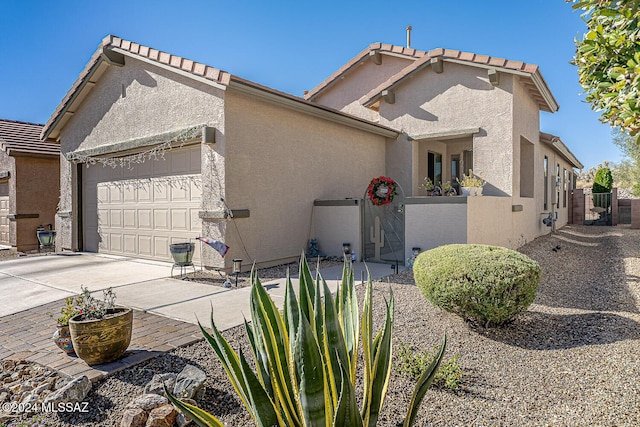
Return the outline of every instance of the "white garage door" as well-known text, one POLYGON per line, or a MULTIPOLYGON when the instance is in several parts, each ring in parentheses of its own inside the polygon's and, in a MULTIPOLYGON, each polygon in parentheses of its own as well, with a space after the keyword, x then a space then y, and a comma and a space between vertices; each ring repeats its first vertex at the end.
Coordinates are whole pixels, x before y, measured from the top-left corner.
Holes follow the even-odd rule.
POLYGON ((0 244, 5 245, 9 245, 9 220, 6 216, 10 213, 9 210, 9 187, 8 182, 0 183, 0 244))
MULTIPOLYGON (((132 256, 167 261, 173 261, 169 252, 169 244, 195 240, 201 231, 201 221, 198 216, 201 203, 200 146, 164 152, 165 159, 148 160, 129 169, 125 167, 104 167, 99 164, 84 168, 84 251, 132 256)), ((197 243, 193 260, 199 260, 199 247, 197 243)))

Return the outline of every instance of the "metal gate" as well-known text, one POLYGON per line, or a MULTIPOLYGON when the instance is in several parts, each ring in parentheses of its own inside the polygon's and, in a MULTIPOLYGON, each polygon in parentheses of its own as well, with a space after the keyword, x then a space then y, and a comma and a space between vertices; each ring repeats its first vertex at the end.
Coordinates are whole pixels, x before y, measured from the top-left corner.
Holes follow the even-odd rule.
POLYGON ((394 197, 392 203, 382 206, 374 205, 365 193, 363 215, 363 257, 365 261, 404 265, 405 228, 404 201, 404 193, 398 184, 397 193, 394 197))
POLYGON ((611 193, 592 193, 590 189, 587 192, 585 188, 585 216, 584 225, 612 225, 612 197, 611 193))

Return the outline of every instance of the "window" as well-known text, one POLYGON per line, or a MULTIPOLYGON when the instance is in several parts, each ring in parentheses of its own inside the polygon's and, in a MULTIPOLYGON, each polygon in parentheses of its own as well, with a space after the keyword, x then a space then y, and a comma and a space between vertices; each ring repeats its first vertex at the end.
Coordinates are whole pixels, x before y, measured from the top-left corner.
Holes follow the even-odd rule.
POLYGON ((456 155, 451 155, 451 184, 456 190, 460 195, 459 185, 457 180, 461 178, 460 171, 460 154, 456 155))
POLYGON ((442 185, 442 154, 436 153, 428 152, 428 173, 427 175, 435 185, 442 185))
POLYGON ((462 165, 462 173, 464 174, 468 174, 470 169, 473 169, 473 151, 469 150, 465 150, 464 152, 463 150, 462 165))
POLYGON ((563 169, 563 207, 565 208, 567 207, 568 187, 568 174, 567 169, 563 169))
POLYGON ((560 170, 560 166, 558 163, 556 166, 556 180, 555 184, 556 188, 556 201, 555 199, 556 208, 560 208, 560 185, 561 181, 560 170))
POLYGON ((543 210, 547 210, 548 208, 548 178, 549 180, 548 173, 548 158, 546 155, 544 158, 543 166, 544 188, 544 201, 543 210))

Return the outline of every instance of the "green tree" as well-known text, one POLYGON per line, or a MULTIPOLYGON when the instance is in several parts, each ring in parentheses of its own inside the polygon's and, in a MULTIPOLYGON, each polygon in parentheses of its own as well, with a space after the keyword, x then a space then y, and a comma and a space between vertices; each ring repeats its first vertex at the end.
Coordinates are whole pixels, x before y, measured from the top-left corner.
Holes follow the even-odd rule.
POLYGON ((634 196, 640 196, 640 146, 636 143, 636 139, 620 129, 614 130, 613 141, 622 151, 624 157, 621 163, 615 166, 612 170, 614 181, 619 188, 630 189, 634 196))
POLYGON ((613 186, 613 179, 611 171, 609 168, 601 168, 596 171, 593 186, 593 193, 610 193, 613 186))
POLYGON ((601 121, 623 129, 635 136, 640 130, 640 103, 638 99, 640 88, 640 30, 638 25, 640 16, 640 0, 565 0, 573 4, 573 9, 583 10, 583 18, 587 26, 587 31, 581 40, 576 40, 576 54, 573 62, 578 68, 579 80, 587 95, 586 99, 594 110, 601 111, 601 121))

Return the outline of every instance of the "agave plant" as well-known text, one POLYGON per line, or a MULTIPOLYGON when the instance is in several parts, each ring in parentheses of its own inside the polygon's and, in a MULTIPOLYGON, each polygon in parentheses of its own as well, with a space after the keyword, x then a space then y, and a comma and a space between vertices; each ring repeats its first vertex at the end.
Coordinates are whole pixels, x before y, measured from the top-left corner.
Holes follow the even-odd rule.
MULTIPOLYGON (((394 302, 392 291, 389 301, 385 301, 386 315, 384 326, 373 337, 372 312, 372 280, 367 282, 362 315, 360 319, 353 272, 345 259, 341 283, 334 297, 319 272, 314 280, 303 254, 300 261, 299 290, 296 298, 291 280, 287 276, 284 308, 281 313, 253 271, 251 275, 252 288, 250 300, 252 323, 244 322, 257 370, 252 370, 242 351, 235 352, 218 330, 211 317, 211 335, 200 325, 203 334, 221 362, 235 390, 258 427, 281 426, 331 426, 372 427, 376 425, 388 387, 392 363, 392 337, 394 302), (364 386, 361 408, 358 407, 355 388, 360 336, 362 332, 362 347, 364 358, 364 386)), ((404 422, 404 427, 413 425, 418 409, 443 357, 446 345, 446 335, 437 356, 418 380, 404 422)), ((170 401, 200 426, 224 426, 214 416, 195 406, 182 402, 167 392, 170 401)))

